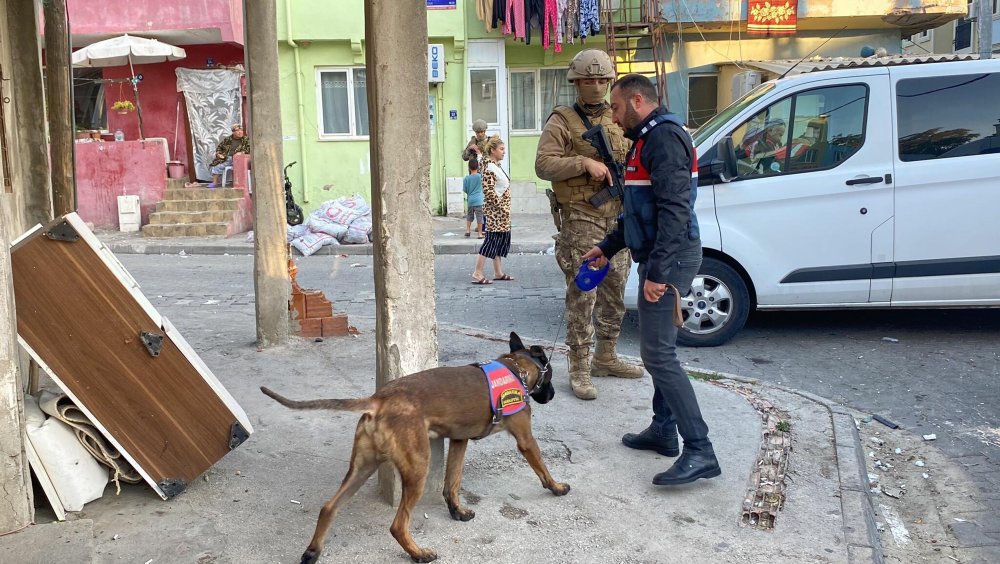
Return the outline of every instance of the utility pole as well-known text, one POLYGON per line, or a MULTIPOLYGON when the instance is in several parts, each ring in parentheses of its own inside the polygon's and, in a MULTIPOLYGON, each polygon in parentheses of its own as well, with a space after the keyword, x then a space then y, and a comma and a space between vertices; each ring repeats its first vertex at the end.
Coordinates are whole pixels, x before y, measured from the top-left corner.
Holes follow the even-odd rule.
POLYGON ((52 200, 54 215, 60 216, 76 210, 74 178, 74 118, 72 100, 73 95, 71 83, 72 70, 66 0, 48 0, 43 3, 45 24, 46 84, 46 95, 51 161, 52 200))
MULTIPOLYGON (((430 134, 427 110, 427 16, 425 2, 389 0, 365 0, 365 50, 371 162, 371 189, 374 237, 374 275, 376 302, 376 386, 380 387, 402 376, 437 366, 437 349, 433 237, 430 208, 430 134)), ((430 471, 425 487, 425 492, 440 491, 443 486, 443 440, 436 439, 431 442, 430 471)), ((397 494, 395 475, 391 466, 383 464, 379 471, 379 488, 384 499, 391 502, 397 494)))
POLYGON ((993 0, 977 0, 978 12, 976 16, 977 20, 977 28, 979 44, 979 51, 980 59, 988 59, 992 58, 992 25, 993 21, 992 14, 992 6, 993 0))
POLYGON ((282 166, 282 146, 275 0, 244 0, 246 52, 250 116, 250 129, 254 220, 255 262, 254 268, 257 344, 263 348, 285 344, 289 337, 289 300, 291 284, 288 268, 288 250, 283 185, 280 173, 282 166))
POLYGON ((7 0, 9 45, 17 47, 17 56, 12 56, 11 88, 17 139, 13 141, 19 145, 22 162, 22 189, 20 193, 23 209, 22 222, 24 227, 30 227, 37 223, 45 224, 52 218, 51 203, 49 157, 44 120, 44 99, 37 13, 38 5, 35 0, 7 0))

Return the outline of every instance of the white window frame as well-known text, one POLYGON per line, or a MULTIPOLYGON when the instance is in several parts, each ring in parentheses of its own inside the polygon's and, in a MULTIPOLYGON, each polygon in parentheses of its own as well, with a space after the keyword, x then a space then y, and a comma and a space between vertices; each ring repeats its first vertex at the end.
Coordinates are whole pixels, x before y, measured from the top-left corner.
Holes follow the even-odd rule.
POLYGON ((512 75, 516 73, 534 73, 535 101, 535 111, 536 121, 534 129, 514 129, 513 102, 512 104, 511 93, 508 93, 508 120, 510 124, 510 137, 525 136, 539 136, 551 111, 543 114, 541 88, 541 72, 544 70, 555 70, 551 67, 519 67, 519 68, 508 68, 508 85, 513 84, 512 75))
POLYGON ((355 91, 354 86, 354 71, 358 69, 365 69, 365 66, 349 66, 347 67, 316 67, 315 76, 317 131, 320 141, 346 141, 369 140, 369 135, 357 135, 355 91), (348 105, 348 114, 349 133, 326 133, 323 129, 323 114, 322 79, 322 74, 327 72, 345 72, 347 79, 348 105))

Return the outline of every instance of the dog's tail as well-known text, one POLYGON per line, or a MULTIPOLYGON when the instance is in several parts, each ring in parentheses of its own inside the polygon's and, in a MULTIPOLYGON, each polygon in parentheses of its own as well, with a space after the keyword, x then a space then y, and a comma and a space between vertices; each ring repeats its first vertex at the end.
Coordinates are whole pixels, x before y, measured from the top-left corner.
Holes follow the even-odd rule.
POLYGON ((303 410, 330 410, 360 412, 370 412, 374 411, 376 407, 375 402, 372 398, 350 399, 324 399, 297 401, 289 399, 261 385, 260 389, 264 394, 272 398, 281 404, 289 408, 303 410))

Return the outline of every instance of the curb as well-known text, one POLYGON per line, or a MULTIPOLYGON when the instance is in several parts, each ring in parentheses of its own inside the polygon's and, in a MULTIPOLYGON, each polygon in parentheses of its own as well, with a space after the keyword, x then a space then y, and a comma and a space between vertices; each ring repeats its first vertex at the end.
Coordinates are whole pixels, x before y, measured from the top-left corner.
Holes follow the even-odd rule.
MULTIPOLYGON (((176 242, 163 243, 155 242, 120 242, 104 244, 113 254, 174 255, 183 251, 186 255, 254 255, 255 247, 251 244, 195 244, 187 245, 176 242)), ((358 245, 328 245, 321 248, 312 256, 334 255, 373 256, 373 244, 360 244, 358 245)), ((434 255, 455 255, 476 254, 479 248, 478 244, 464 242, 450 243, 434 242, 434 255)), ((552 244, 540 242, 528 242, 524 243, 512 243, 509 254, 545 254, 552 244)), ((298 257, 304 256, 294 249, 292 255, 298 257)))
POLYGON ((882 543, 876 525, 876 515, 867 487, 867 470, 864 458, 864 451, 852 412, 849 408, 815 394, 779 385, 761 382, 757 379, 693 366, 685 365, 686 369, 721 378, 754 385, 763 388, 771 388, 799 396, 825 407, 829 413, 833 427, 839 480, 841 505, 844 522, 844 530, 850 562, 870 562, 874 564, 884 564, 882 543), (865 531, 858 531, 847 522, 865 522, 865 531))

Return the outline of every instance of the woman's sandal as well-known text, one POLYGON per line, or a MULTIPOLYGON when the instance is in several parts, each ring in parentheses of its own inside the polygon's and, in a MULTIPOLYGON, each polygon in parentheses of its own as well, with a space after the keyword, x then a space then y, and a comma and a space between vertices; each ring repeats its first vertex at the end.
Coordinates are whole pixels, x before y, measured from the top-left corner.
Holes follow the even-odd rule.
POLYGON ((470 233, 468 232, 467 231, 464 235, 464 237, 468 238, 469 236, 470 238, 470 233))
POLYGON ((498 277, 495 277, 494 280, 499 281, 514 281, 515 279, 508 274, 507 275, 506 273, 498 277))
POLYGON ((471 282, 472 284, 477 285, 487 285, 492 284, 492 281, 491 281, 485 277, 483 277, 478 279, 474 278, 471 282))

